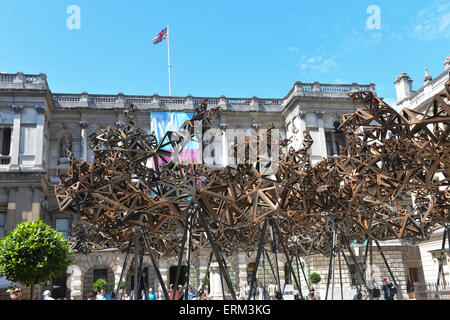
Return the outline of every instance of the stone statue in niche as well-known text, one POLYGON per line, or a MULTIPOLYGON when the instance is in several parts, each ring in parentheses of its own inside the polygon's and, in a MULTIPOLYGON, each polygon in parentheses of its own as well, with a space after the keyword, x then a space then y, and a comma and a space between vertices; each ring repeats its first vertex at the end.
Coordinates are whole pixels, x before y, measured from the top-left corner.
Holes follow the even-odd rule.
POLYGON ((67 135, 65 135, 61 137, 60 142, 60 158, 68 158, 70 152, 72 152, 72 141, 71 136, 67 135))

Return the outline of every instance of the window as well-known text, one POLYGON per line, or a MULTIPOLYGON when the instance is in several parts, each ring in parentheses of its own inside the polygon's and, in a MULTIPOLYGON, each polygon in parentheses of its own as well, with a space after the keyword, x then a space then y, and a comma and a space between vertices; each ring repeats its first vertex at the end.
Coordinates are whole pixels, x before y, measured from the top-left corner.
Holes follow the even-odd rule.
POLYGON ((105 281, 109 280, 107 278, 107 269, 95 269, 94 272, 94 283, 99 279, 104 279, 105 281))
MULTIPOLYGON (((349 261, 350 272, 351 276, 351 285, 353 286, 358 285, 362 285, 363 283, 363 279, 362 281, 361 276, 356 266, 353 261, 349 261)), ((358 262, 359 270, 362 272, 364 272, 365 268, 363 257, 355 257, 358 262)))
POLYGON ((11 128, 5 127, 4 128, 0 128, 0 153, 1 151, 0 158, 0 164, 9 164, 10 160, 9 154, 10 156, 11 138, 11 128))
POLYGON ((62 299, 66 297, 67 297, 67 274, 65 274, 59 278, 55 279, 52 280, 52 297, 56 299, 62 299))
POLYGON ((56 230, 62 233, 65 239, 69 238, 68 237, 69 223, 69 219, 56 219, 55 224, 55 226, 56 230))
POLYGON ((337 130, 333 130, 335 131, 329 131, 325 133, 326 142, 327 154, 329 156, 339 155, 340 147, 346 147, 345 134, 343 131, 337 130))
POLYGON ((6 216, 6 213, 0 211, 0 238, 3 238, 5 235, 6 216))

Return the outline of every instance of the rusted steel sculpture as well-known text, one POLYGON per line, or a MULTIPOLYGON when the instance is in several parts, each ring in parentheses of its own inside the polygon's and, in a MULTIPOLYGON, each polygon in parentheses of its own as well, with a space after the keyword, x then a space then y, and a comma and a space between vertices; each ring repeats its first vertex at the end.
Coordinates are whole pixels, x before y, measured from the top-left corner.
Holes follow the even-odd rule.
MULTIPOLYGON (((276 157, 279 167, 275 174, 265 174, 263 169, 267 164, 260 154, 255 161, 222 168, 213 168, 203 164, 178 163, 169 159, 172 150, 180 150, 191 140, 198 139, 194 121, 201 121, 203 131, 218 124, 219 108, 207 110, 205 101, 196 111, 192 119, 182 125, 185 135, 169 130, 160 142, 134 124, 134 109, 126 110, 126 122, 118 128, 103 129, 90 136, 94 159, 92 164, 71 157, 69 171, 57 173, 62 182, 54 188, 60 210, 73 210, 108 238, 107 244, 125 248, 135 227, 145 233, 152 249, 161 256, 182 255, 187 240, 190 251, 211 245, 219 261, 219 254, 231 255, 239 251, 261 250, 262 243, 271 241, 268 231, 268 223, 278 237, 272 240, 271 250, 289 251, 292 256, 319 253, 327 255, 350 241, 405 239, 414 242, 427 238, 437 228, 450 222, 450 189, 449 185, 450 167, 450 81, 444 93, 435 96, 423 114, 406 108, 399 113, 371 92, 354 92, 349 97, 365 106, 344 117, 339 129, 346 132, 346 147, 340 150, 339 158, 326 158, 312 166, 308 151, 313 142, 308 132, 304 132, 303 146, 298 150, 291 149, 287 140, 278 141, 279 145, 287 150, 276 157), (413 200, 412 210, 406 207, 413 200)), ((245 149, 248 154, 251 141, 246 141, 245 149)), ((231 148, 237 148, 238 144, 232 142, 231 148)))

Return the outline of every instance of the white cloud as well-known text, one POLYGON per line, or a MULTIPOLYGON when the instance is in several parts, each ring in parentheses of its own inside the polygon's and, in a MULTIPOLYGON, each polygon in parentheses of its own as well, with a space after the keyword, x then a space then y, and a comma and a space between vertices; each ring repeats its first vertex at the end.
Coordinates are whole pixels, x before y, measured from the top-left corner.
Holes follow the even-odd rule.
POLYGON ((419 40, 423 40, 427 41, 434 40, 441 37, 446 38, 450 38, 450 3, 442 4, 435 3, 425 9, 420 11, 415 18, 413 28, 412 26, 413 31, 412 35, 419 40))
POLYGON ((290 46, 292 47, 289 47, 289 51, 292 52, 297 52, 300 50, 296 47, 294 46, 290 46))
POLYGON ((324 54, 317 56, 313 56, 309 57, 305 55, 302 55, 301 60, 297 65, 303 70, 310 70, 316 72, 323 73, 327 73, 333 68, 337 67, 339 65, 336 61, 336 56, 327 56, 324 54))

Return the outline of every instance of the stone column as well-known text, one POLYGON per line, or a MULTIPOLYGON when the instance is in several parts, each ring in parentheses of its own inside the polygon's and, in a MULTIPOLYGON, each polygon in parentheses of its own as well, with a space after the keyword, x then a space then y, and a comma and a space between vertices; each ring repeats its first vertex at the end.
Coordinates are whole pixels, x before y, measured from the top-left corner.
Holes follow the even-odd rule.
POLYGON ((230 299, 231 297, 228 288, 226 284, 225 279, 223 279, 224 288, 222 291, 222 281, 218 262, 212 262, 210 266, 210 287, 211 293, 210 291, 209 297, 213 300, 223 300, 224 296, 224 294, 226 299, 230 299))
POLYGON ((279 273, 281 289, 282 292, 283 290, 286 279, 285 276, 285 270, 284 268, 286 263, 286 259, 284 255, 281 253, 277 252, 277 258, 279 273))
POLYGON ((220 128, 223 132, 222 137, 222 166, 225 167, 228 165, 228 161, 229 151, 228 141, 226 131, 228 127, 228 124, 222 123, 224 124, 220 124, 220 128))
POLYGON ((246 253, 242 252, 239 252, 235 257, 234 264, 234 268, 236 271, 236 275, 237 279, 236 283, 238 287, 238 291, 241 286, 241 285, 245 285, 248 283, 247 266, 248 260, 247 262, 247 257, 246 253))
MULTIPOLYGON (((195 266, 198 271, 198 275, 199 279, 198 280, 199 284, 202 284, 202 280, 205 278, 209 256, 209 252, 207 250, 201 249, 198 253, 195 266)), ((199 288, 194 288, 197 289, 199 288)))
POLYGON ((44 220, 44 215, 41 211, 41 207, 42 197, 43 188, 40 186, 36 186, 38 187, 32 187, 32 199, 31 218, 34 219, 39 218, 40 220, 44 220))
POLYGON ((7 190, 8 194, 8 198, 7 211, 5 225, 5 233, 10 231, 14 228, 17 223, 16 222, 16 194, 19 188, 15 187, 8 187, 7 190))
POLYGON ((20 139, 21 123, 21 113, 23 109, 23 105, 12 105, 12 109, 14 113, 13 120, 13 126, 11 144, 11 156, 10 169, 16 171, 18 170, 19 162, 20 139))
POLYGON ((88 123, 85 121, 81 121, 79 122, 81 129, 81 159, 87 161, 87 151, 88 147, 87 138, 87 131, 88 123))
POLYGON ((71 265, 68 269, 68 279, 67 283, 70 290, 70 298, 73 300, 82 300, 83 298, 82 274, 82 271, 80 266, 76 265, 71 265))
MULTIPOLYGON (((114 289, 112 290, 116 290, 119 283, 121 273, 123 269, 123 263, 125 259, 125 255, 123 254, 118 254, 117 256, 113 257, 114 269, 114 289)), ((122 281, 126 282, 126 274, 124 274, 122 280, 122 281)), ((119 286, 119 292, 115 293, 118 294, 121 292, 121 290, 119 286)))
POLYGON ((319 111, 317 111, 316 114, 318 125, 319 137, 320 141, 317 141, 317 143, 320 147, 320 156, 322 156, 324 158, 328 157, 327 156, 326 144, 326 140, 324 128, 323 117, 323 112, 319 111))
POLYGON ((298 114, 297 117, 295 117, 294 121, 296 126, 298 129, 297 136, 298 134, 298 143, 296 146, 297 149, 301 147, 302 146, 303 138, 304 138, 303 134, 304 130, 305 132, 306 126, 305 122, 306 112, 302 111, 299 110, 301 109, 296 109, 298 110, 298 114))
POLYGON ((335 130, 330 130, 331 144, 331 148, 332 156, 337 156, 337 151, 335 139, 335 130))
POLYGON ((47 110, 46 105, 35 105, 36 113, 36 131, 35 162, 35 166, 40 167, 38 168, 43 168, 44 158, 44 134, 45 118, 47 110))
MULTIPOLYGON (((159 259, 159 268, 161 275, 162 278, 167 290, 169 293, 170 294, 169 274, 169 264, 167 260, 160 258, 159 259)), ((158 283, 158 290, 160 297, 165 298, 164 295, 164 293, 162 287, 160 283, 158 283)))

